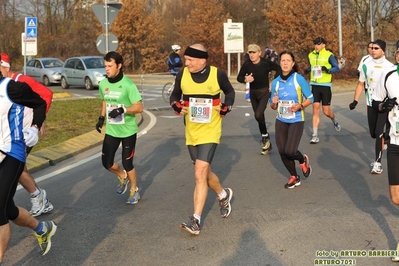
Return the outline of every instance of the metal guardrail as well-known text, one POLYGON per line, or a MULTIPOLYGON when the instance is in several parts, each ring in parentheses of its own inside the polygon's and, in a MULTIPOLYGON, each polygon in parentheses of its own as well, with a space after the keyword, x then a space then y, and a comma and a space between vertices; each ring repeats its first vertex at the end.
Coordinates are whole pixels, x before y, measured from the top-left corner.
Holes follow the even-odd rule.
POLYGON ((169 72, 162 72, 160 73, 147 73, 141 75, 140 80, 139 90, 142 96, 143 100, 143 105, 146 110, 156 110, 169 109, 170 107, 168 103, 163 99, 162 94, 162 90, 165 84, 175 81, 174 80, 176 77, 169 72))

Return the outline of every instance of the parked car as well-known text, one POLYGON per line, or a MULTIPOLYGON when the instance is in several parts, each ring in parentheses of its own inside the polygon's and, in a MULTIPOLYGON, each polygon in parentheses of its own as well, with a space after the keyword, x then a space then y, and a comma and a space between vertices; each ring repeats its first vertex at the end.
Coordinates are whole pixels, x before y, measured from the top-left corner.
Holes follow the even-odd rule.
POLYGON ((102 56, 82 56, 80 57, 76 57, 68 58, 65 62, 62 68, 61 73, 61 85, 63 89, 67 89, 71 86, 84 86, 87 90, 91 90, 96 87, 98 87, 100 81, 104 79, 106 75, 104 64, 104 60, 102 56))
POLYGON ((61 80, 61 69, 63 65, 63 61, 57 58, 36 58, 28 61, 24 69, 24 73, 29 76, 42 83, 46 86, 50 86, 52 84, 59 84, 61 80))

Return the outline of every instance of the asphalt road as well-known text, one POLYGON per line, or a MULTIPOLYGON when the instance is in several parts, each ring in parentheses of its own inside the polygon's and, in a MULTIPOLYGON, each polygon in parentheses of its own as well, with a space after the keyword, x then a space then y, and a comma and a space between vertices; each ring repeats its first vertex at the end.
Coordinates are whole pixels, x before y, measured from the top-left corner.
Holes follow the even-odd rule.
MULTIPOLYGON (((231 215, 225 219, 221 218, 215 193, 210 191, 202 218, 202 228, 200 236, 192 236, 177 227, 192 214, 193 168, 184 140, 184 128, 182 118, 177 116, 168 108, 144 113, 144 122, 141 126, 134 162, 139 178, 138 184, 142 198, 136 206, 125 205, 127 195, 116 195, 117 179, 102 167, 99 146, 68 160, 33 174, 40 186, 46 189, 49 197, 55 208, 51 214, 40 216, 39 220, 52 219, 59 225, 50 251, 44 258, 37 254, 36 240, 29 229, 12 226, 13 233, 3 265, 247 265, 315 265, 315 261, 335 258, 335 252, 350 251, 395 250, 399 233, 398 212, 389 199, 387 174, 377 175, 370 174, 374 143, 368 134, 364 98, 353 112, 347 108, 353 97, 353 92, 333 95, 333 108, 342 127, 340 132, 335 131, 329 118, 322 117, 319 131, 320 143, 315 145, 309 144, 311 133, 311 109, 306 109, 307 119, 299 150, 309 155, 314 173, 297 188, 289 189, 283 188, 289 176, 280 159, 274 140, 274 111, 267 109, 266 115, 274 149, 268 156, 260 156, 260 135, 249 104, 244 101, 244 94, 238 91, 235 109, 224 118, 222 143, 217 148, 212 167, 225 187, 231 187, 234 192, 231 215)), ((390 257, 355 256, 353 252, 348 257, 337 256, 357 265, 391 265, 390 257)), ((29 209, 29 196, 24 190, 18 190, 15 197, 16 203, 29 209)), ((386 158, 384 154, 382 167, 386 170, 386 158)), ((116 158, 120 162, 120 149, 116 158)))

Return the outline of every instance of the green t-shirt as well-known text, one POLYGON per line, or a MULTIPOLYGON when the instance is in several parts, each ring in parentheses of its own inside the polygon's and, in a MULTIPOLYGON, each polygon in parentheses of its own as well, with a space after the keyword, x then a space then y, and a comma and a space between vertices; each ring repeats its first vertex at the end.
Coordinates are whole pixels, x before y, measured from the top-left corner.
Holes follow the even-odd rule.
POLYGON ((133 81, 124 75, 122 79, 115 83, 110 83, 107 78, 102 80, 99 84, 99 91, 100 99, 104 100, 107 106, 106 115, 106 130, 105 134, 115 137, 122 138, 128 137, 133 135, 138 132, 138 126, 136 120, 135 114, 123 114, 114 119, 108 117, 108 113, 115 108, 122 107, 128 108, 133 105, 133 104, 142 100, 142 98, 136 86, 133 81))

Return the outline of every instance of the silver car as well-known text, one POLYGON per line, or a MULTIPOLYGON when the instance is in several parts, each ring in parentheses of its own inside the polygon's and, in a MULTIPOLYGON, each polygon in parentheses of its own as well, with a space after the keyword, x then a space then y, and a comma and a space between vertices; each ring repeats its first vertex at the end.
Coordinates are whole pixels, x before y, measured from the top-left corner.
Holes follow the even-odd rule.
POLYGON ((67 89, 71 86, 84 86, 87 90, 91 90, 96 87, 98 87, 100 81, 104 79, 106 75, 104 64, 104 60, 102 56, 82 56, 80 57, 76 57, 68 58, 65 62, 62 68, 61 73, 61 85, 63 89, 67 89))
POLYGON ((28 61, 24 69, 24 73, 29 76, 42 83, 46 86, 50 86, 52 84, 59 84, 61 80, 61 69, 63 65, 63 61, 57 58, 36 58, 28 61))

